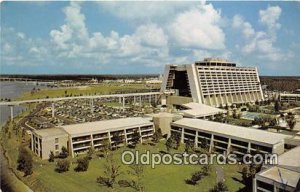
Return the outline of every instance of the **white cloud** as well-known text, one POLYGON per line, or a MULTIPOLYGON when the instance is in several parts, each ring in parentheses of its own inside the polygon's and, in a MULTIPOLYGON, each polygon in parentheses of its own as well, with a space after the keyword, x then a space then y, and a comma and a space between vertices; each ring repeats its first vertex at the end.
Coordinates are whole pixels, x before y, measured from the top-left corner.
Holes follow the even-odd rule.
POLYGON ((144 25, 137 28, 136 33, 136 37, 137 35, 144 44, 157 47, 160 47, 167 46, 168 42, 168 36, 164 33, 163 29, 159 27, 155 24, 151 24, 147 25, 144 25))
POLYGON ((247 38, 248 38, 252 37, 255 33, 255 31, 252 26, 249 22, 245 22, 243 18, 239 15, 235 15, 233 18, 233 20, 232 24, 233 28, 242 30, 243 35, 247 38))
POLYGON ((267 27, 270 31, 274 31, 275 30, 280 29, 281 25, 281 24, 277 22, 279 20, 281 13, 281 8, 278 6, 271 6, 264 10, 260 10, 259 12, 260 20, 259 20, 263 25, 267 26, 267 27))
POLYGON ((204 2, 161 2, 163 1, 157 2, 145 1, 141 2, 135 1, 137 2, 115 2, 111 1, 109 2, 101 1, 97 3, 102 11, 103 9, 111 14, 123 19, 132 20, 137 20, 143 22, 146 20, 158 19, 171 18, 177 13, 184 10, 188 9, 198 4, 202 4, 204 2))
POLYGON ((232 26, 233 28, 241 31, 245 40, 245 44, 241 48, 242 53, 247 55, 251 54, 259 58, 271 61, 278 61, 287 59, 285 52, 275 46, 276 42, 276 30, 280 29, 281 24, 277 22, 279 20, 281 13, 281 8, 277 6, 272 7, 268 7, 267 9, 259 11, 259 22, 263 24, 267 29, 266 31, 256 31, 253 27, 249 22, 245 21, 243 17, 239 15, 235 15, 232 20, 232 26))
POLYGON ((26 38, 24 37, 26 37, 24 33, 18 32, 17 35, 19 38, 24 39, 26 38))
POLYGON ((206 5, 202 5, 179 14, 169 28, 169 33, 173 36, 173 40, 177 42, 179 46, 188 47, 202 48, 216 50, 225 48, 225 35, 223 31, 219 25, 221 19, 221 15, 220 11, 215 10, 211 4, 206 5))
POLYGON ((47 52, 47 45, 42 41, 37 40, 33 40, 29 38, 28 39, 24 33, 17 32, 12 28, 2 28, 1 31, 1 58, 1 64, 6 65, 13 66, 11 65, 20 66, 35 66, 47 58, 49 52, 47 52))
MULTIPOLYGON (((116 31, 111 31, 110 35, 105 36, 100 32, 95 32, 89 35, 85 22, 85 17, 81 12, 80 4, 74 2, 64 9, 65 16, 66 14, 65 24, 61 26, 59 30, 52 30, 50 34, 54 47, 56 47, 57 55, 60 59, 67 58, 80 60, 85 59, 92 63, 101 65, 109 63, 120 64, 124 64, 132 62, 135 62, 147 65, 157 65, 159 59, 164 59, 168 57, 168 37, 165 33, 164 30, 157 25, 153 23, 144 24, 137 27, 135 31, 131 34, 128 34, 121 36, 116 31)), ((161 63, 162 66, 165 63, 161 63)))

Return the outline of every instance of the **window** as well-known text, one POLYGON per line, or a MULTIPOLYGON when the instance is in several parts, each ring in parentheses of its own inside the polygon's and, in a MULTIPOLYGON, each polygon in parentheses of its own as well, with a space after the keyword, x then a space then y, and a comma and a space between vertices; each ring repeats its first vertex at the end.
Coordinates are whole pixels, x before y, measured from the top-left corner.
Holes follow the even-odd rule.
POLYGON ((59 150, 59 145, 55 145, 55 150, 59 150))
POLYGON ((59 142, 59 138, 55 138, 55 143, 58 143, 59 142))

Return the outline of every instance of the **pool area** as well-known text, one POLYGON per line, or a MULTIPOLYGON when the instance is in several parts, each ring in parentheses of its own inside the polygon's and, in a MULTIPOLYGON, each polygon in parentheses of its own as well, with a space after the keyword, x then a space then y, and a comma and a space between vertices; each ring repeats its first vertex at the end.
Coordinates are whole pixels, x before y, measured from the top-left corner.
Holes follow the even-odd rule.
POLYGON ((241 118, 244 119, 250 120, 254 120, 255 117, 259 117, 259 116, 263 115, 263 113, 251 112, 246 111, 242 112, 241 118))

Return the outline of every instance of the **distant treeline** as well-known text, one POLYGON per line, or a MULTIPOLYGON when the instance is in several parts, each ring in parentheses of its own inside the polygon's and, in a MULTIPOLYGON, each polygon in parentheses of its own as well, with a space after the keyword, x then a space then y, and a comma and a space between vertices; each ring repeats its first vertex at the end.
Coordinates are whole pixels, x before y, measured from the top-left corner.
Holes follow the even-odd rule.
POLYGON ((287 76, 289 77, 281 76, 262 76, 260 77, 261 83, 262 85, 266 85, 268 86, 267 89, 270 90, 289 91, 295 91, 296 89, 300 89, 300 77, 298 76, 287 76))
POLYGON ((127 74, 117 75, 112 74, 106 75, 100 75, 94 74, 96 75, 91 74, 87 75, 77 74, 68 75, 70 74, 60 74, 54 75, 56 74, 51 75, 47 74, 43 75, 22 75, 18 74, 14 75, 7 75, 3 74, 5 75, 0 75, 1 78, 23 78, 39 80, 45 80, 43 81, 50 80, 48 81, 57 80, 73 80, 80 81, 89 80, 93 78, 99 80, 106 80, 125 79, 133 79, 148 78, 157 77, 160 75, 158 74, 127 74))

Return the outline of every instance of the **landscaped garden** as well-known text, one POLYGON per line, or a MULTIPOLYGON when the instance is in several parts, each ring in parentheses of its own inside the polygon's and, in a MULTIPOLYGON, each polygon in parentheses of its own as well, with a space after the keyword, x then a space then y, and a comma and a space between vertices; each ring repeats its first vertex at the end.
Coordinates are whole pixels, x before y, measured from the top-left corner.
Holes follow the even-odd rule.
MULTIPOLYGON (((17 118, 7 126, 1 133, 2 147, 6 149, 6 154, 10 162, 10 166, 20 179, 26 183, 32 190, 37 191, 141 191, 136 189, 141 189, 136 187, 137 175, 132 173, 135 168, 130 165, 125 165, 121 163, 121 153, 125 150, 136 150, 142 153, 149 151, 152 153, 158 153, 165 152, 169 153, 184 152, 186 146, 182 143, 178 149, 167 150, 165 138, 157 143, 150 142, 145 144, 137 144, 135 149, 125 146, 109 152, 113 157, 113 166, 118 167, 118 173, 113 188, 103 183, 98 177, 106 177, 108 163, 107 158, 103 157, 103 152, 97 151, 91 154, 91 158, 88 162, 88 167, 86 171, 79 171, 74 169, 78 166, 78 159, 81 159, 87 155, 80 155, 75 158, 68 157, 64 160, 71 162, 65 171, 57 171, 58 163, 62 159, 55 158, 53 162, 46 160, 42 160, 29 151, 32 161, 32 173, 24 177, 24 171, 16 170, 20 163, 19 145, 21 145, 28 150, 29 139, 23 131, 13 129, 19 119, 17 118), (131 186, 134 180, 135 185, 131 186)), ((142 165, 142 170, 138 176, 138 186, 142 186, 143 191, 208 191, 213 188, 217 181, 217 169, 223 171, 225 183, 229 191, 236 191, 244 187, 242 180, 242 165, 210 165, 206 173, 196 180, 196 184, 187 184, 187 179, 193 179, 195 173, 201 173, 204 165, 175 165, 157 165, 153 170, 150 165, 142 165)))

